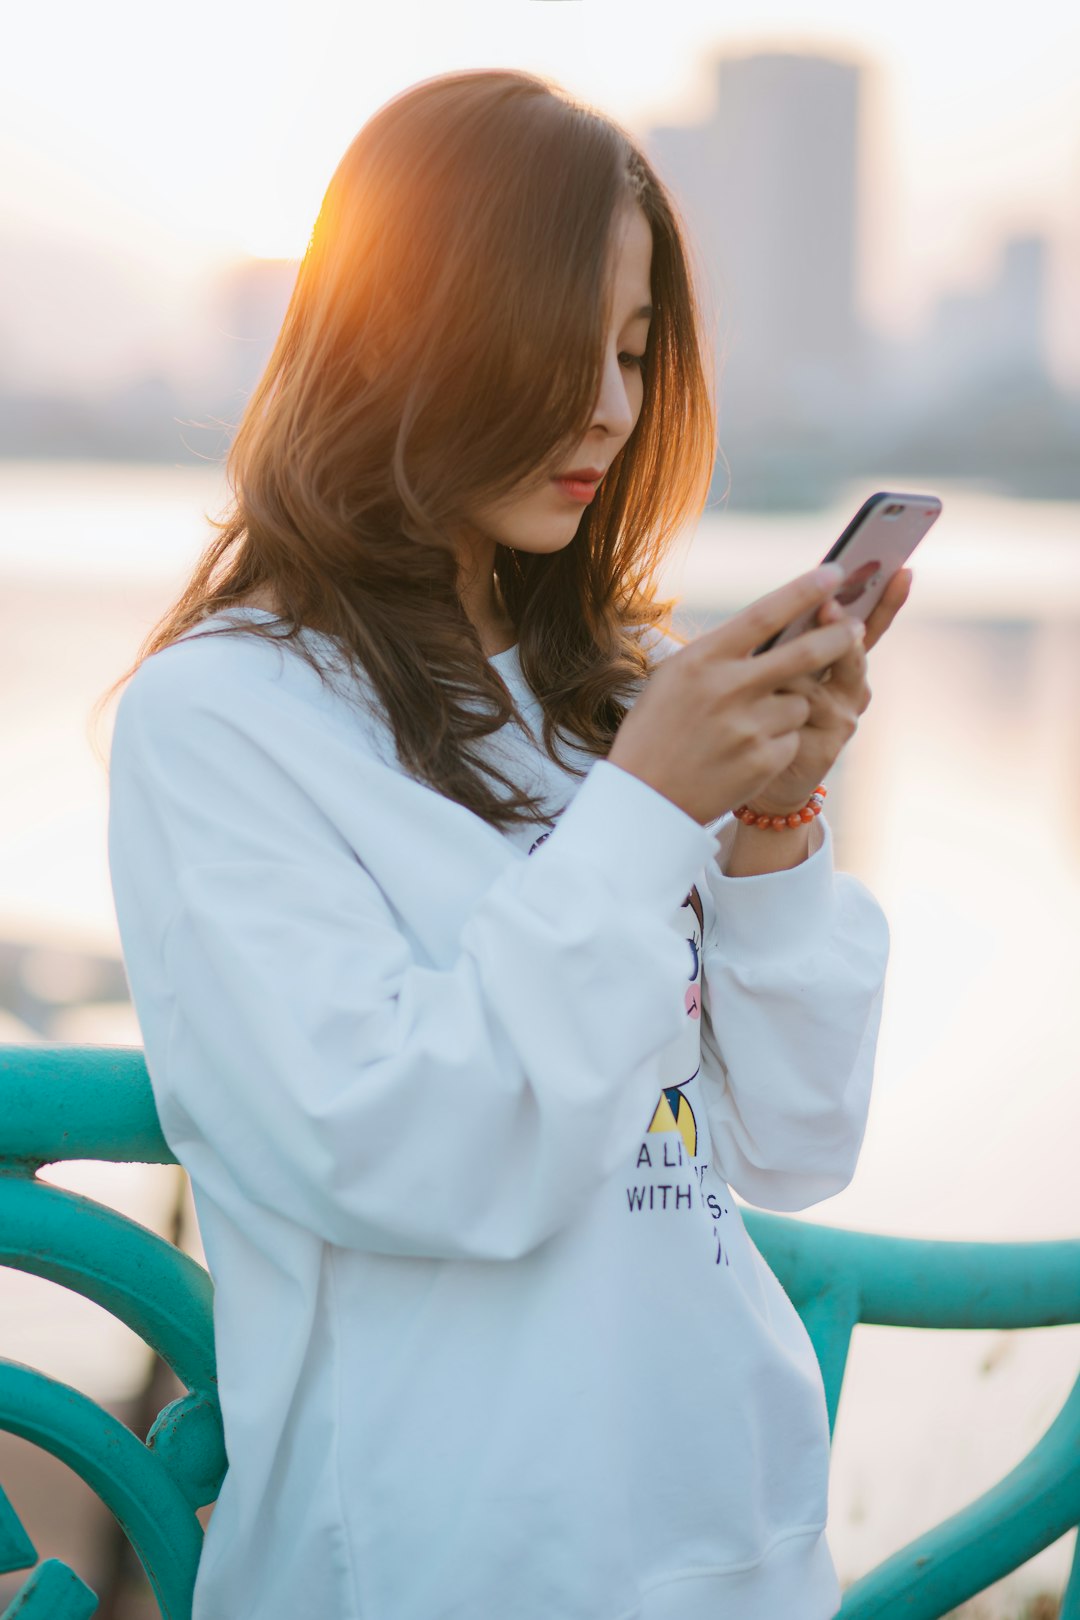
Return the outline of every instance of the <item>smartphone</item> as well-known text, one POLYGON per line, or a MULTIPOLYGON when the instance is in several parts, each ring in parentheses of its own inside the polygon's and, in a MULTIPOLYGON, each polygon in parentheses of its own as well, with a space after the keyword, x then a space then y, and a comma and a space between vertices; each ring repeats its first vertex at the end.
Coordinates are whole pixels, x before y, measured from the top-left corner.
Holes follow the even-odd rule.
MULTIPOLYGON (((833 596, 851 615, 865 621, 882 596, 890 580, 914 550, 941 513, 941 498, 931 495, 877 492, 867 499, 821 562, 842 564, 845 574, 833 596)), ((814 626, 820 607, 819 603, 755 649, 755 656, 788 641, 814 626)))

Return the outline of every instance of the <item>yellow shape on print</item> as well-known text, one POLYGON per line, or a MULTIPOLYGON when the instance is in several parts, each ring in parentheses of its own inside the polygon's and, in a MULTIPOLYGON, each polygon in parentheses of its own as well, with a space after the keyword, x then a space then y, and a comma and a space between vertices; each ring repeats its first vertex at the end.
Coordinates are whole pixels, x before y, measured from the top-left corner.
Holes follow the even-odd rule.
POLYGON ((662 1092, 649 1127, 648 1132, 661 1132, 678 1131, 691 1157, 696 1156, 697 1129, 695 1116, 689 1102, 677 1088, 669 1088, 662 1092), (675 1112, 672 1107, 671 1097, 677 1098, 675 1112))

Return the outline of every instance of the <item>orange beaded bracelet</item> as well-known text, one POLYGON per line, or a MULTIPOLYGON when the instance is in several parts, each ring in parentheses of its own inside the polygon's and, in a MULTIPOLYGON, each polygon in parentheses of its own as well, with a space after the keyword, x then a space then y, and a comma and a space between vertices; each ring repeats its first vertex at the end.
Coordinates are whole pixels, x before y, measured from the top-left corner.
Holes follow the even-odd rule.
POLYGON ((827 791, 823 785, 819 785, 804 807, 785 815, 772 816, 765 814, 759 814, 745 804, 733 810, 733 815, 745 825, 758 827, 764 830, 786 830, 811 822, 821 811, 827 791))

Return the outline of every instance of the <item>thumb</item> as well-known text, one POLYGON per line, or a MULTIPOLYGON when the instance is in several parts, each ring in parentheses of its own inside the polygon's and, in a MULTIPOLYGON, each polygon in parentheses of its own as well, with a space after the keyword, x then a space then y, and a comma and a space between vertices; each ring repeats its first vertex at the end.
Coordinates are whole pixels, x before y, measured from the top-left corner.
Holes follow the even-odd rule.
POLYGON ((750 656, 777 636, 798 617, 818 607, 835 593, 844 578, 843 568, 834 564, 820 566, 759 598, 714 630, 706 632, 697 639, 705 644, 705 651, 713 649, 728 656, 750 656))

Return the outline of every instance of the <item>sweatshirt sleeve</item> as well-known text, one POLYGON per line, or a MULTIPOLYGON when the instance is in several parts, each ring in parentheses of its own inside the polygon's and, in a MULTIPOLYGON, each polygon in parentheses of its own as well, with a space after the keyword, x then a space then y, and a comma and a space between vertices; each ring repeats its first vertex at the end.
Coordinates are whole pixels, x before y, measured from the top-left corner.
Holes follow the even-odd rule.
POLYGON ((838 1193, 851 1182, 866 1129, 889 943, 887 922, 876 900, 855 876, 834 871, 831 830, 822 816, 815 824, 819 846, 795 869, 749 877, 730 878, 722 870, 737 824, 730 815, 717 825, 717 855, 706 864, 705 879, 715 913, 703 949, 702 1081, 714 1162, 728 1185, 748 1202, 773 1211, 798 1211, 838 1193))
MULTIPOLYGON (((655 1100, 654 1058, 682 1026, 686 943, 673 923, 682 897, 716 846, 711 834, 661 794, 605 759, 595 763, 551 835, 531 856, 509 859, 463 921, 454 959, 442 966, 416 957, 382 888, 287 765, 288 747, 248 734, 226 700, 140 674, 125 691, 116 716, 110 767, 109 860, 121 940, 163 1131, 179 1161, 229 1207, 240 1200, 298 1223, 333 1244, 389 1255, 512 1260, 542 1243, 572 1219, 631 1149, 655 1100)), ((411 839, 447 837, 446 862, 455 861, 444 800, 433 794, 428 809, 393 831, 408 863, 411 839)), ((362 813, 373 821, 390 814, 373 794, 362 813)))

